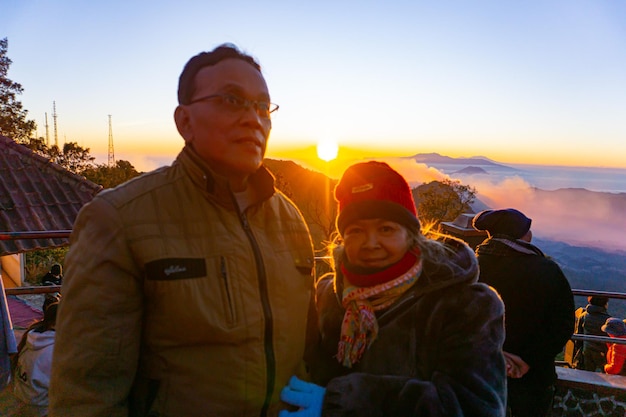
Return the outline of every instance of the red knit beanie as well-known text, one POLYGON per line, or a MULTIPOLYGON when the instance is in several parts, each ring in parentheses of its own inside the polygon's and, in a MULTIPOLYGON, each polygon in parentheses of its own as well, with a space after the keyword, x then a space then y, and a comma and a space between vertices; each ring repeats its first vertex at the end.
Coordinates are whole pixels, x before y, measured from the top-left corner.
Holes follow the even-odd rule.
POLYGON ((420 226, 415 205, 410 187, 403 177, 386 163, 372 161, 352 165, 344 173, 335 189, 335 198, 339 204, 339 214, 337 218, 337 229, 342 236, 347 225, 357 220, 362 219, 382 218, 399 223, 409 228, 415 228, 419 230, 420 226))

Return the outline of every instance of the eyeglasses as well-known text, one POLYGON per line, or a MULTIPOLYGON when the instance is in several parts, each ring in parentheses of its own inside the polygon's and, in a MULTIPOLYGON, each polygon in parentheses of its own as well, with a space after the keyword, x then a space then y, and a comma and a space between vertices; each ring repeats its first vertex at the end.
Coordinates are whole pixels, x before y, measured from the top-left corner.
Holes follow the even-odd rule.
POLYGON ((222 94, 213 94, 196 99, 190 102, 189 104, 193 104, 198 102, 205 101, 217 98, 221 100, 223 106, 233 112, 250 109, 249 108, 253 107, 258 115, 263 118, 269 119, 271 113, 275 112, 279 107, 278 105, 270 102, 249 100, 245 98, 231 94, 226 93, 222 94))

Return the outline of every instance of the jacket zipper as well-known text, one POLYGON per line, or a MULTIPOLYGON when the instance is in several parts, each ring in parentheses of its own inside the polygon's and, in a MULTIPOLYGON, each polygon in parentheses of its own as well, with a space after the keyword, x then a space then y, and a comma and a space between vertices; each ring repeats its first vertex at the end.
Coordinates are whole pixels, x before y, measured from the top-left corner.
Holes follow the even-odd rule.
POLYGON ((269 300, 266 272, 258 243, 251 229, 245 214, 239 210, 240 220, 243 228, 251 244, 254 255, 257 271, 265 326, 264 331, 264 346, 266 366, 266 394, 264 403, 259 417, 266 417, 270 405, 275 383, 275 370, 276 362, 273 344, 273 316, 269 300))
POLYGON ((222 255, 220 258, 220 270, 221 274, 224 284, 227 300, 231 323, 234 323, 235 317, 232 300, 231 293, 229 286, 228 273, 227 271, 225 258, 222 255))

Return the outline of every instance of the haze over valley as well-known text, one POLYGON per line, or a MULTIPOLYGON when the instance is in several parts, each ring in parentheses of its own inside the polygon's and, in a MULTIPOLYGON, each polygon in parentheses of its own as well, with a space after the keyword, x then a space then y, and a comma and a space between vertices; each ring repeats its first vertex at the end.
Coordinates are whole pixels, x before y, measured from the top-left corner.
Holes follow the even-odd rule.
POLYGON ((587 246, 610 251, 623 251, 626 255, 626 170, 613 169, 527 165, 519 166, 505 165, 484 157, 466 158, 450 158, 437 154, 417 154, 409 157, 385 159, 408 179, 413 187, 425 182, 449 178, 477 188, 477 201, 474 208, 476 212, 486 208, 500 208, 513 207, 527 214, 533 221, 532 229, 537 237, 564 242, 572 245, 587 246))

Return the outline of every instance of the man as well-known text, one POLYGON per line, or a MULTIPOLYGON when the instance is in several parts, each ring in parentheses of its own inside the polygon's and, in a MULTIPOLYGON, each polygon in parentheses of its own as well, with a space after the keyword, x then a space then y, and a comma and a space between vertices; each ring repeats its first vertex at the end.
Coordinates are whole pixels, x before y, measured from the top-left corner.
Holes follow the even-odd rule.
MULTIPOLYGON (((611 316, 608 312, 608 308, 609 298, 600 296, 588 296, 588 304, 580 314, 577 320, 576 329, 576 333, 587 335, 600 336, 609 337, 601 328, 611 316)), ((594 372, 598 371, 602 373, 607 361, 606 355, 607 351, 607 343, 594 341, 584 340, 582 343, 582 353, 583 359, 581 369, 594 372)))
MULTIPOLYGON (((45 274, 41 279, 42 285, 47 286, 61 286, 63 278, 62 271, 62 265, 56 263, 51 266, 50 271, 45 274)), ((45 294, 44 301, 42 305, 42 311, 45 312, 48 306, 54 303, 58 303, 60 301, 61 295, 59 292, 54 292, 45 294)))
POLYGON ((313 249, 307 227, 298 209, 281 193, 274 189, 274 179, 262 164, 271 125, 270 114, 275 110, 258 63, 232 45, 223 45, 210 52, 198 54, 187 63, 179 79, 178 104, 173 118, 186 145, 170 167, 161 168, 100 194, 80 211, 73 231, 63 287, 64 297, 59 313, 51 386, 51 416, 275 416, 279 409, 279 392, 293 374, 302 374, 308 311, 312 294, 313 249))
POLYGON ((59 264, 54 264, 50 269, 50 271, 45 274, 41 279, 42 285, 48 286, 57 285, 62 285, 62 281, 63 277, 62 272, 62 266, 59 264))
POLYGON ((505 323, 506 337, 503 348, 507 362, 508 392, 507 405, 513 417, 537 417, 549 415, 556 379, 554 360, 571 336, 574 328, 574 302, 569 283, 558 265, 543 254, 541 250, 532 244, 531 220, 519 211, 511 208, 499 210, 486 210, 473 217, 474 228, 488 232, 488 238, 476 249, 480 270, 480 281, 492 286, 501 296, 505 306, 505 323))

